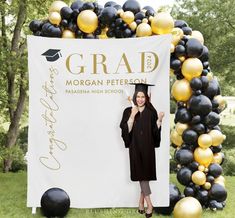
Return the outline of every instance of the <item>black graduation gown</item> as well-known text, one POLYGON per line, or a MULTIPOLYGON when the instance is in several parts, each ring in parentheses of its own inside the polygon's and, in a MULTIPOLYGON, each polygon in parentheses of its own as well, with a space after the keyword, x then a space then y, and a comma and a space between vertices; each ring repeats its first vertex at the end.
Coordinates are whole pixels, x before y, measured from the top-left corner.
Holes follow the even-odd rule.
POLYGON ((141 113, 139 112, 136 114, 132 129, 129 134, 128 126, 127 122, 130 116, 131 112, 131 107, 124 109, 123 116, 120 125, 122 132, 122 137, 124 141, 126 148, 129 148, 130 165, 131 179, 132 181, 151 180, 156 180, 155 153, 155 148, 160 146, 161 136, 161 126, 159 129, 156 122, 158 118, 157 112, 145 106, 144 110, 141 113))

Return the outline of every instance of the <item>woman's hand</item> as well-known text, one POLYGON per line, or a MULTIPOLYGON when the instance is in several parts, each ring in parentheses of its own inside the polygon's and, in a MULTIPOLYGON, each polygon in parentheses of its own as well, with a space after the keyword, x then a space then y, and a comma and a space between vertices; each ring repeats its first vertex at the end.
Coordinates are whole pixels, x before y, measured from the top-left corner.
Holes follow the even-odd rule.
POLYGON ((158 121, 161 122, 162 122, 162 120, 165 114, 163 113, 165 112, 159 112, 158 115, 158 121))
POLYGON ((134 106, 133 108, 132 106, 131 115, 130 117, 134 120, 135 116, 138 112, 138 110, 139 112, 138 107, 134 106))

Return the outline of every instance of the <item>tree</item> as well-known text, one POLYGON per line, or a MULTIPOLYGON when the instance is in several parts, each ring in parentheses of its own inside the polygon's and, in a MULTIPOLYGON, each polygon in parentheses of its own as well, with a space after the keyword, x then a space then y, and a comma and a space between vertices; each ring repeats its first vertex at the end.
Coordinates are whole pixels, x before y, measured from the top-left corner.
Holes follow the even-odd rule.
POLYGON ((203 35, 205 40, 205 44, 208 48, 210 53, 210 64, 213 74, 219 78, 223 95, 234 95, 235 91, 234 85, 235 81, 235 14, 234 12, 235 8, 233 0, 177 0, 175 5, 172 10, 172 14, 175 19, 181 19, 186 21, 193 30, 199 30, 203 35))

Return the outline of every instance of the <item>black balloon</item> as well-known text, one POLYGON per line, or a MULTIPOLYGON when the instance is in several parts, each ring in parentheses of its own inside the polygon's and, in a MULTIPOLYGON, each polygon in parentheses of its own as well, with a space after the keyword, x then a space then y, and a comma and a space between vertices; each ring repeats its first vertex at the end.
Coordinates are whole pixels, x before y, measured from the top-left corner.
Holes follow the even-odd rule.
POLYGON ((210 112, 204 119, 204 123, 210 128, 211 128, 218 125, 220 121, 220 117, 217 113, 213 112, 210 112))
POLYGON ((194 172, 198 170, 199 164, 198 162, 194 161, 191 163, 190 163, 189 167, 192 172, 194 172))
POLYGON ((213 184, 210 190, 209 195, 209 196, 211 200, 215 200, 219 202, 221 202, 225 201, 227 197, 227 192, 223 185, 218 184, 214 183, 216 184, 213 184))
POLYGON ((192 33, 192 29, 189 27, 183 27, 182 29, 184 33, 184 35, 191 35, 192 33))
POLYGON ((175 48, 175 56, 178 57, 185 56, 186 53, 185 48, 183 45, 177 45, 175 48))
POLYGON ((143 9, 148 10, 154 11, 155 12, 154 8, 150 6, 144 6, 143 9))
POLYGON ((34 20, 30 22, 29 27, 32 32, 40 31, 41 30, 44 23, 42 21, 38 20, 34 20))
POLYGON ((176 20, 174 24, 174 27, 183 28, 183 27, 187 27, 189 25, 183 20, 176 20))
POLYGON ((63 7, 60 11, 60 12, 62 19, 66 19, 69 20, 72 16, 73 10, 69 7, 63 7))
POLYGON ((73 10, 78 9, 78 10, 83 6, 83 2, 80 0, 76 0, 78 1, 73 2, 71 6, 72 11, 73 10))
POLYGON ((191 187, 185 187, 184 191, 184 195, 187 197, 192 196, 190 197, 194 197, 195 193, 194 189, 191 187))
POLYGON ((170 63, 170 68, 177 71, 178 70, 181 68, 181 61, 179 59, 172 57, 171 56, 170 63))
POLYGON ((200 135, 206 132, 205 126, 201 123, 197 123, 199 124, 195 124, 191 126, 191 129, 198 133, 198 135, 200 135))
POLYGON ((195 58, 197 58, 202 54, 203 50, 203 46, 200 41, 194 38, 192 38, 188 40, 185 47, 186 47, 186 52, 188 57, 195 58))
POLYGON ((219 85, 217 81, 218 80, 212 79, 209 83, 209 84, 205 90, 204 90, 203 94, 210 98, 211 99, 213 99, 214 96, 219 95, 220 90, 219 85))
POLYGON ((123 7, 122 7, 124 11, 131 11, 135 14, 139 12, 140 12, 141 8, 140 4, 135 0, 127 0, 123 5, 123 7))
POLYGON ((113 7, 107 7, 103 9, 99 17, 100 21, 105 25, 109 25, 108 26, 113 22, 114 22, 117 16, 117 10, 113 7))
POLYGON ((145 18, 145 13, 143 12, 139 12, 135 14, 135 20, 141 20, 145 18))
POLYGON ((211 210, 216 210, 214 209, 218 210, 222 210, 224 206, 223 207, 223 203, 219 202, 218 202, 215 200, 211 200, 210 202, 209 200, 209 205, 208 205, 211 210))
POLYGON ((208 87, 209 83, 209 81, 207 77, 208 76, 201 76, 201 78, 200 78, 202 82, 202 89, 204 90, 208 87))
POLYGON ((192 171, 188 168, 186 167, 182 167, 177 173, 177 179, 181 184, 186 186, 190 184, 189 183, 191 182, 192 171))
POLYGON ((59 28, 61 27, 57 27, 48 22, 44 24, 43 23, 42 30, 42 36, 50 37, 54 37, 59 38, 62 36, 62 30, 59 28))
POLYGON ((212 163, 211 165, 210 163, 208 170, 209 168, 209 174, 213 176, 215 178, 216 178, 221 175, 223 170, 222 171, 222 167, 218 164, 216 163, 212 163))
POLYGON ((190 81, 190 85, 193 90, 200 90, 202 87, 202 82, 200 78, 194 78, 190 81))
POLYGON ((189 101, 189 110, 193 113, 191 114, 198 115, 203 115, 205 116, 211 112, 212 108, 212 104, 209 98, 204 95, 200 95, 196 96, 192 96, 189 101))
POLYGON ((173 211, 175 204, 181 199, 181 195, 180 191, 177 187, 176 185, 172 184, 170 184, 169 187, 170 199, 170 203, 169 207, 156 207, 155 206, 154 211, 157 213, 165 215, 170 215, 173 211))
POLYGON ((190 112, 185 108, 179 108, 176 113, 175 116, 175 122, 186 123, 190 122, 192 117, 190 112))
POLYGON ((215 178, 211 175, 207 175, 206 180, 208 182, 212 184, 214 183, 215 178))
POLYGON ((209 52, 207 47, 205 46, 203 46, 203 50, 199 58, 202 62, 210 60, 209 59, 209 52))
POLYGON ((183 141, 187 144, 195 144, 197 142, 198 136, 197 132, 194 132, 196 131, 190 129, 186 129, 183 133, 182 136, 183 141))
POLYGON ((211 149, 213 153, 219 153, 222 149, 222 145, 217 145, 219 146, 211 146, 210 149, 211 149))
POLYGON ((94 10, 95 8, 94 4, 91 2, 84 2, 81 8, 80 7, 80 11, 87 10, 94 10))
POLYGON ((59 188, 51 188, 44 193, 41 199, 41 209, 43 213, 46 217, 64 217, 67 213, 69 211, 70 205, 70 199, 67 193, 63 190, 59 188))
POLYGON ((187 149, 180 149, 176 151, 175 158, 181 165, 186 165, 192 162, 193 160, 193 155, 192 151, 191 151, 187 149))
POLYGON ((201 117, 199 115, 195 115, 195 117, 194 115, 191 121, 191 124, 197 124, 201 122, 201 117))
POLYGON ((109 1, 105 3, 104 8, 108 7, 112 7, 116 5, 117 5, 117 3, 113 1, 109 1))
POLYGON ((113 6, 116 10, 118 10, 122 9, 122 6, 117 4, 113 6))
POLYGON ((209 198, 208 195, 208 191, 203 189, 199 189, 196 193, 195 197, 197 198, 202 205, 206 204, 209 198))

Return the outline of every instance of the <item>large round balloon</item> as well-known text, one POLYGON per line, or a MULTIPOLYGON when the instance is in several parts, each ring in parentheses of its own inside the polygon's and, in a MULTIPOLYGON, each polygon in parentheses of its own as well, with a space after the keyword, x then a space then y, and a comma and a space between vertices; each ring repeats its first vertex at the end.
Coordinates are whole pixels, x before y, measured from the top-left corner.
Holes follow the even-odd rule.
POLYGON ((204 116, 210 113, 212 109, 212 104, 209 98, 203 95, 198 95, 200 96, 192 96, 190 100, 189 101, 189 108, 191 112, 195 115, 202 115, 204 116))
POLYGON ((194 38, 192 38, 188 40, 186 44, 186 52, 188 57, 193 58, 197 58, 201 56, 203 51, 203 46, 200 41, 194 38))
POLYGON ((173 215, 174 213, 174 218, 201 218, 202 216, 202 207, 199 201, 196 199, 192 197, 186 197, 177 202, 177 203, 174 208, 173 215))
POLYGON ((191 129, 197 132, 199 135, 205 133, 206 130, 204 125, 201 123, 197 123, 199 124, 195 124, 191 126, 191 129))
POLYGON ((191 151, 187 149, 180 149, 176 151, 175 158, 181 165, 186 165, 192 162, 193 160, 193 155, 192 151, 191 151))
POLYGON ((209 83, 207 87, 203 92, 203 94, 210 98, 211 99, 213 99, 217 94, 218 96, 220 92, 220 88, 217 80, 215 79, 211 79, 213 80, 209 81, 209 83))
POLYGON ((216 163, 213 163, 209 165, 209 174, 213 176, 215 178, 219 177, 222 173, 222 171, 223 171, 221 166, 220 165, 216 163))
POLYGON ((186 186, 189 185, 190 181, 191 182, 192 171, 188 168, 186 167, 182 167, 182 169, 181 167, 177 173, 177 179, 181 184, 186 186))
POLYGON ((170 199, 170 203, 169 207, 156 207, 154 208, 155 212, 161 214, 166 215, 170 215, 172 212, 176 203, 181 199, 181 195, 180 191, 177 187, 176 185, 172 184, 170 184, 169 187, 170 199))
POLYGON ((174 27, 174 21, 172 17, 169 13, 165 12, 160 12, 154 17, 151 23, 151 27, 153 32, 156 34, 167 34, 171 33, 174 27))
POLYGON ((91 33, 95 31, 98 26, 98 18, 96 14, 93 11, 89 10, 84 10, 78 15, 77 20, 77 24, 80 30, 81 30, 86 33, 91 33))
POLYGON ((213 159, 213 154, 210 148, 204 149, 203 149, 199 147, 195 149, 194 154, 194 159, 200 164, 206 166, 204 167, 208 167, 212 161, 213 159))
POLYGON ((117 16, 117 10, 113 7, 107 7, 103 9, 99 17, 99 19, 103 25, 109 26, 110 25, 114 22, 117 16))
POLYGON ((209 196, 211 200, 215 200, 219 202, 221 202, 225 201, 227 197, 227 192, 223 185, 218 184, 214 183, 216 184, 213 184, 210 191, 209 192, 209 196))
POLYGON ((189 82, 185 79, 181 79, 183 80, 176 80, 172 87, 172 88, 171 92, 174 98, 178 101, 186 101, 190 99, 188 98, 190 98, 192 94, 192 90, 191 90, 189 82))
POLYGON ((207 202, 209 198, 208 195, 208 191, 203 189, 199 189, 196 194, 195 196, 202 205, 205 205, 207 202))
POLYGON ((41 209, 43 213, 46 217, 64 217, 67 213, 69 211, 70 205, 70 199, 67 193, 63 190, 59 188, 51 188, 44 193, 41 199, 41 209))
POLYGON ((186 79, 190 81, 191 80, 196 77, 199 77, 201 75, 203 68, 202 62, 197 58, 190 58, 186 59, 183 63, 182 68, 182 73, 186 79))
POLYGON ((189 197, 189 196, 193 197, 195 194, 195 192, 193 188, 188 186, 186 188, 185 186, 184 193, 185 197, 189 197))

